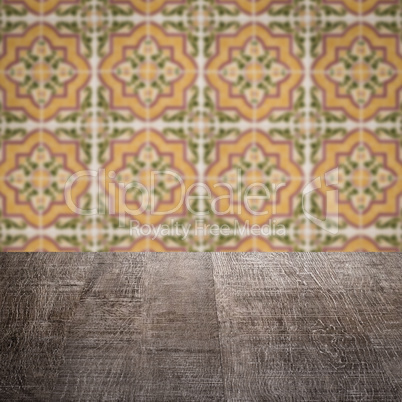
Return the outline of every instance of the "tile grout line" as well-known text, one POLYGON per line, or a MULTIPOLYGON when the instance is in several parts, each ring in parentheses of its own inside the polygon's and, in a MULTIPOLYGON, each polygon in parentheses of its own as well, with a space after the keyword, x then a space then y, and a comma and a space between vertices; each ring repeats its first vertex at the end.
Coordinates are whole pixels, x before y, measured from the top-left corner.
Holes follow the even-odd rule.
MULTIPOLYGON (((362 104, 360 104, 359 111, 359 121, 360 125, 359 134, 359 146, 362 147, 364 146, 364 137, 363 133, 364 115, 364 109, 362 104)), ((359 2, 359 41, 363 41, 363 17, 364 19, 363 12, 363 3, 359 2)), ((359 227, 362 232, 363 229, 363 214, 361 208, 359 211, 359 227)), ((359 69, 358 74, 360 78, 359 88, 361 88, 362 84, 364 80, 364 72, 359 69)), ((360 190, 362 189, 363 181, 364 179, 360 170, 359 180, 360 186, 360 190)), ((359 169, 360 167, 360 161, 359 163, 359 169)), ((361 242, 361 237, 360 240, 361 242)))
MULTIPOLYGON (((348 13, 350 14, 341 16, 331 15, 329 19, 326 15, 321 17, 324 21, 330 20, 338 22, 354 22, 359 15, 358 14, 348 13)), ((395 22, 395 16, 378 16, 374 14, 363 15, 365 21, 372 23, 378 21, 395 22)), ((32 14, 24 17, 11 15, 6 17, 8 21, 20 21, 23 17, 27 22, 34 23, 41 19, 40 15, 32 14)), ((59 16, 54 14, 47 16, 46 20, 50 23, 65 21, 72 22, 76 21, 76 17, 68 16, 59 16)), ((144 15, 137 12, 130 16, 130 19, 134 22, 144 22, 144 15)), ((236 20, 242 23, 247 23, 250 19, 250 15, 243 14, 245 15, 238 15, 236 20)), ((266 15, 265 13, 257 13, 253 18, 258 22, 263 22, 266 15)), ((164 21, 165 17, 157 14, 153 16, 153 21, 159 23, 164 21)), ((233 21, 233 16, 219 15, 219 21, 233 21)), ((284 16, 275 16, 275 21, 288 22, 290 17, 284 16)), ((127 17, 125 16, 113 15, 113 21, 127 21, 127 17)), ((169 20, 174 21, 182 21, 182 16, 169 16, 169 20)), ((293 16, 293 20, 298 21, 304 21, 306 16, 293 16)), ((99 16, 98 20, 106 21, 110 20, 109 16, 99 16)), ((208 17, 204 19, 214 21, 215 17, 208 17)))
MULTIPOLYGON (((43 129, 45 129, 44 118, 44 109, 43 102, 41 102, 39 110, 40 113, 39 118, 39 146, 44 147, 43 129)), ((43 208, 39 212, 39 248, 42 252, 44 245, 44 238, 43 215, 43 208)), ((39 37, 42 42, 44 39, 44 29, 43 25, 45 21, 44 20, 44 3, 40 1, 39 14, 40 12, 39 27, 39 37)), ((40 79, 44 82, 45 75, 44 71, 40 70, 39 73, 40 79)), ((40 179, 40 183, 42 184, 43 178, 41 174, 40 179)), ((43 189, 41 185, 41 192, 43 194, 43 189)))
MULTIPOLYGON (((310 17, 309 13, 310 9, 310 1, 306 0, 305 20, 306 30, 305 53, 304 58, 305 77, 304 79, 305 101, 305 120, 306 140, 305 157, 304 170, 306 177, 306 181, 305 185, 311 180, 312 176, 311 168, 312 169, 310 158, 311 158, 311 147, 310 134, 311 130, 310 117, 311 112, 310 109, 311 96, 310 98, 311 86, 310 78, 311 70, 311 62, 310 33, 311 35, 310 26, 310 17)), ((310 220, 305 218, 306 225, 305 223, 304 233, 306 240, 305 248, 307 252, 311 251, 311 246, 312 232, 310 220)), ((306 197, 306 209, 310 214, 311 204, 310 197, 306 197)))
MULTIPOLYGON (((242 128, 242 130, 246 130, 247 128, 254 127, 261 130, 268 125, 265 120, 256 122, 248 121, 238 122, 237 126, 242 128)), ((327 123, 326 126, 334 128, 341 127, 351 130, 355 130, 362 126, 358 121, 351 121, 346 123, 327 123)), ((371 132, 377 128, 395 128, 395 123, 378 123, 373 121, 365 123, 365 126, 369 126, 371 132)), ((170 122, 163 122, 157 119, 152 121, 154 126, 159 126, 163 125, 167 127, 182 127, 182 123, 170 122)), ((23 124, 25 128, 31 130, 38 129, 40 125, 40 120, 23 124)), ((269 122, 270 127, 275 128, 285 128, 289 127, 289 123, 277 122, 269 122)), ((139 129, 143 128, 145 123, 144 121, 139 121, 135 122, 131 122, 132 127, 136 127, 139 129)), ((66 122, 63 123, 63 127, 74 128, 76 127, 76 123, 66 122)), ((18 128, 22 126, 20 123, 9 122, 6 126, 18 128)), ((127 127, 127 123, 114 122, 114 127, 120 127, 122 128, 127 127)), ((46 123, 47 127, 56 127, 60 124, 50 121, 46 123)), ((231 128, 233 123, 222 122, 219 126, 231 128)), ((186 126, 191 127, 199 127, 198 122, 194 123, 189 122, 186 126)), ((98 123, 97 127, 107 127, 110 125, 106 123, 98 123)), ((305 127, 305 123, 301 124, 294 124, 294 127, 305 127)), ((204 124, 204 127, 208 127, 208 124, 204 124)), ((214 127, 214 124, 210 124, 210 127, 214 127)))
MULTIPOLYGON (((145 119, 146 141, 146 148, 151 148, 151 143, 150 132, 152 125, 150 106, 148 102, 145 109, 146 113, 145 119)), ((146 30, 146 40, 149 41, 151 40, 151 24, 153 21, 150 16, 151 16, 151 6, 150 2, 146 2, 146 14, 145 18, 146 30)), ((146 224, 149 225, 151 224, 151 212, 148 208, 146 211, 146 224)), ((147 235, 145 239, 146 245, 146 250, 151 252, 150 246, 151 242, 151 238, 147 235)), ((154 189, 150 187, 150 198, 154 197, 154 189)), ((134 131, 134 137, 136 134, 134 131)))
MULTIPOLYGON (((98 110, 97 106, 98 98, 97 100, 98 68, 98 38, 96 34, 97 30, 97 16, 96 14, 97 0, 92 0, 92 6, 93 8, 91 18, 93 26, 92 40, 92 55, 91 59, 92 63, 91 69, 92 73, 92 103, 93 101, 92 110, 92 137, 91 141, 92 149, 92 161, 91 168, 99 173, 98 156, 98 115, 97 117, 98 110)), ((98 185, 99 181, 99 176, 96 181, 91 180, 91 190, 93 207, 97 209, 97 213, 92 218, 92 239, 93 243, 92 247, 92 251, 99 251, 98 246, 97 220, 99 219, 99 197, 100 197, 98 185)))
MULTIPOLYGON (((289 179, 293 181, 302 181, 304 180, 304 176, 298 176, 300 177, 294 176, 290 176, 289 179)), ((210 179, 216 180, 221 178, 220 176, 216 176, 206 175, 203 177, 210 179)), ((184 178, 194 180, 198 179, 199 177, 198 175, 190 176, 186 175, 188 176, 183 176, 184 178)), ((84 175, 83 180, 88 180, 86 181, 92 182, 92 179, 90 178, 85 178, 85 176, 84 175)), ((0 177, 0 180, 5 180, 8 178, 6 177, 0 177)), ((250 178, 260 179, 259 178, 258 176, 254 176, 250 178)), ((402 179, 402 178, 400 179, 401 181, 402 179)))
MULTIPOLYGON (((203 5, 201 2, 197 2, 198 12, 198 21, 199 25, 198 30, 199 45, 198 50, 198 89, 199 107, 198 125, 199 135, 198 150, 197 154, 199 159, 197 169, 200 183, 204 183, 205 179, 205 163, 204 159, 205 155, 204 150, 205 141, 204 108, 204 92, 205 88, 204 65, 205 62, 204 57, 204 42, 203 38, 204 22, 203 5)), ((205 238, 203 233, 201 243, 198 247, 201 252, 205 250, 205 238)), ((198 203, 198 208, 203 211, 204 209, 204 203, 202 198, 200 196, 198 203)), ((204 215, 202 220, 204 228, 205 219, 204 215)), ((188 145, 186 151, 189 152, 188 145)))
MULTIPOLYGON (((257 12, 257 6, 255 0, 252 3, 252 42, 257 41, 257 26, 256 22, 257 12)), ((252 116, 252 121, 254 125, 257 123, 257 107, 254 102, 252 110, 253 115, 252 116)), ((257 148, 258 146, 256 132, 257 131, 253 130, 252 141, 252 147, 257 148)), ((253 251, 257 251, 257 236, 252 236, 252 247, 253 251)), ((252 220, 253 225, 257 223, 256 215, 253 215, 252 220)), ((255 71, 258 75, 258 71, 251 70, 251 72, 255 80, 256 76, 255 71)), ((241 202, 243 204, 244 196, 241 202)), ((246 187, 246 183, 244 183, 244 187, 246 187)), ((243 177, 241 181, 243 184, 243 177)), ((269 126, 269 121, 268 124, 269 126)))
MULTIPOLYGON (((362 233, 359 227, 348 227, 343 229, 340 229, 338 233, 348 235, 352 237, 358 236, 362 233)), ((114 229, 114 233, 118 233, 123 235, 127 233, 127 228, 123 227, 114 229)), ((72 235, 76 234, 76 229, 63 229, 63 234, 67 234, 72 235)), ((389 235, 395 234, 395 229, 383 229, 381 233, 389 235)), ((60 234, 59 230, 52 227, 47 230, 47 234, 60 234)), ((10 228, 7 233, 16 234, 21 234, 20 229, 16 229, 10 228)), ((29 234, 36 234, 37 230, 34 228, 26 228, 25 231, 29 234)), ((151 230, 151 236, 158 233, 158 229, 151 230)), ((239 228, 245 228, 248 226, 245 224, 239 226, 239 228)), ((231 234, 235 233, 234 228, 228 232, 231 234)), ((190 230, 190 233, 195 233, 194 230, 190 230)))

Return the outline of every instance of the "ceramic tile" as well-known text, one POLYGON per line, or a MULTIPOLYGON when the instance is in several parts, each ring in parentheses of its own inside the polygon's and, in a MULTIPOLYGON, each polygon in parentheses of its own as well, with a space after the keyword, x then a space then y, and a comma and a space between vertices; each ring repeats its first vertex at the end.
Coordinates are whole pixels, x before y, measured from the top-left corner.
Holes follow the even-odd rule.
POLYGON ((402 52, 402 10, 400 1, 286 0, 42 0, 3 0, 0 6, 0 239, 1 250, 94 251, 393 251, 402 250, 402 138, 401 134, 402 52), (77 172, 84 172, 67 193, 75 205, 94 214, 81 214, 68 206, 62 181, 77 172), (234 195, 230 201, 226 196, 229 184, 234 195), (141 233, 132 229, 137 223, 145 228, 141 233), (152 171, 158 171, 152 187, 152 171), (183 229, 190 228, 183 238, 183 229))

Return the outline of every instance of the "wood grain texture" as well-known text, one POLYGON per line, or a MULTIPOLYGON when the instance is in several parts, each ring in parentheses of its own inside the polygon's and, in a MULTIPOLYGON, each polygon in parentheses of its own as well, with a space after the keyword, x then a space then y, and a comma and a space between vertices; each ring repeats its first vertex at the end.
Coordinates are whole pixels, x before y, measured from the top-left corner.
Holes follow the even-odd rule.
POLYGON ((400 364, 401 360, 401 273, 402 263, 400 255, 350 254, 272 254, 213 254, 218 317, 220 324, 222 357, 227 400, 233 401, 301 400, 310 401, 328 400, 339 401, 382 401, 401 400, 400 364))
POLYGON ((221 370, 218 324, 217 320, 211 255, 202 253, 189 254, 184 258, 174 254, 155 253, 148 256, 149 280, 145 303, 144 341, 145 357, 143 368, 145 376, 145 387, 142 396, 145 400, 166 401, 189 401, 194 399, 202 401, 223 400, 223 380, 221 370))
POLYGON ((323 401, 385 401, 402 400, 401 292, 402 254, 218 253, 96 253, 2 253, 0 257, 0 400, 134 401, 323 401))
POLYGON ((55 254, 44 255, 23 254, 1 254, 0 265, 0 400, 28 400, 47 399, 57 379, 58 366, 62 363, 66 329, 74 314, 91 276, 93 255, 85 254, 65 255, 63 259, 55 254))
POLYGON ((141 385, 141 340, 142 336, 146 265, 144 254, 134 254, 130 256, 117 253, 96 254, 91 277, 81 295, 77 309, 68 326, 63 356, 65 361, 59 367, 57 380, 50 400, 76 401, 81 400, 131 400, 134 392, 138 392, 141 385))

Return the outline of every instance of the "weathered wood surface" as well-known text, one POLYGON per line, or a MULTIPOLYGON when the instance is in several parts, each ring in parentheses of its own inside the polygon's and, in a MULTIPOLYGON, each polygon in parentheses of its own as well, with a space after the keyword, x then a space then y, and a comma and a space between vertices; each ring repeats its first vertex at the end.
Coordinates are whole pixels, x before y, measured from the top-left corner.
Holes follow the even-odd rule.
POLYGON ((213 255, 217 306, 221 335, 221 346, 226 395, 230 401, 259 400, 323 400, 344 401, 361 400, 380 401, 399 400, 402 396, 400 386, 402 348, 401 343, 400 299, 402 264, 401 255, 348 254, 233 254, 213 255))
POLYGON ((402 400, 402 345, 401 306, 402 254, 220 253, 145 254, 127 253, 37 253, 2 253, 0 257, 0 400, 134 401, 304 401, 393 401, 402 400))

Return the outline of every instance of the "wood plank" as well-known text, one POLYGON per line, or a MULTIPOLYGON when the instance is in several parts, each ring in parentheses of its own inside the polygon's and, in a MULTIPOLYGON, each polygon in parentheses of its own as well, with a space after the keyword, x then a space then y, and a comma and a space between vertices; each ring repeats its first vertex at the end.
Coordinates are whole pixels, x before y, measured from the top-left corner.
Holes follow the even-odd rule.
POLYGON ((3 253, 0 263, 0 400, 40 400, 47 399, 56 381, 58 368, 62 364, 66 325, 73 316, 91 275, 91 255, 70 257, 59 255, 59 265, 55 268, 52 262, 54 255, 42 254, 39 259, 37 254, 21 253, 3 253), (70 263, 62 264, 63 260, 70 263))
POLYGON ((400 324, 401 256, 396 255, 348 254, 227 254, 213 254, 217 305, 220 328, 221 349, 227 401, 267 400, 336 400, 348 401, 357 400, 380 401, 400 400, 402 395, 397 373, 400 368, 401 344, 400 324))
POLYGON ((188 253, 184 254, 150 253, 148 265, 150 274, 145 304, 146 306, 143 339, 145 355, 143 368, 145 376, 145 386, 141 396, 144 400, 167 401, 188 401, 192 400, 207 401, 224 400, 220 355, 218 325, 217 321, 211 256, 207 254, 188 253))
POLYGON ((346 400, 389 401, 402 399, 401 368, 402 355, 401 340, 401 254, 332 254, 284 253, 272 254, 132 253, 100 254, 23 253, 19 254, 0 254, 0 400, 176 400, 182 401, 215 400, 243 401, 254 400, 346 400))
POLYGON ((96 255, 92 280, 80 298, 76 313, 69 324, 66 336, 63 365, 59 367, 58 379, 51 400, 84 400, 89 401, 112 400, 132 400, 141 385, 141 337, 143 318, 143 306, 145 287, 144 280, 146 265, 144 254, 131 254, 106 253, 96 255))
POLYGON ((189 401, 195 394, 202 400, 220 400, 223 396, 223 383, 220 368, 220 359, 217 321, 213 286, 212 263, 210 258, 197 256, 183 261, 167 256, 162 257, 150 254, 115 255, 111 254, 99 254, 96 263, 99 273, 94 284, 81 300, 75 315, 69 326, 64 354, 65 361, 59 372, 58 380, 52 399, 61 400, 178 400, 189 401))

